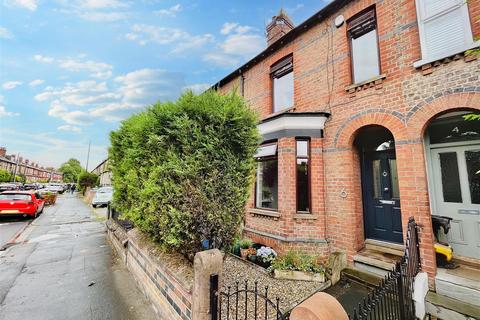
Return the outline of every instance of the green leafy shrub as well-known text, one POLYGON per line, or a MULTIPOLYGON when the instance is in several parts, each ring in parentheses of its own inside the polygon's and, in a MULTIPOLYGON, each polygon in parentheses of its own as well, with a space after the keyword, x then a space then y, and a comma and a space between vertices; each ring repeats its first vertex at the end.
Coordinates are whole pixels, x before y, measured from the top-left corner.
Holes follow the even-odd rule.
POLYGON ((12 174, 6 170, 0 169, 0 183, 5 182, 9 182, 11 180, 12 176, 12 174))
POLYGON ((316 257, 311 255, 303 254, 299 254, 294 251, 288 251, 283 255, 277 256, 271 265, 270 270, 283 270, 300 271, 318 273, 324 273, 324 266, 318 262, 316 257))
POLYGON ((251 239, 245 238, 239 241, 240 248, 243 249, 247 249, 252 247, 253 245, 253 241, 251 239))
POLYGON ((256 128, 257 117, 246 105, 242 98, 233 94, 225 96, 209 91, 198 96, 190 92, 185 94, 176 102, 158 103, 122 122, 121 127, 110 135, 111 145, 109 152, 113 176, 114 206, 127 218, 166 249, 179 252, 192 259, 195 252, 202 251, 202 241, 207 240, 210 248, 226 248, 230 247, 243 219, 245 206, 253 179, 255 165, 253 156, 260 139, 256 128))
POLYGON ((87 187, 93 187, 98 185, 99 181, 99 176, 93 173, 87 172, 88 171, 83 171, 83 172, 79 174, 77 183, 79 186, 79 190, 83 193, 84 193, 87 187))

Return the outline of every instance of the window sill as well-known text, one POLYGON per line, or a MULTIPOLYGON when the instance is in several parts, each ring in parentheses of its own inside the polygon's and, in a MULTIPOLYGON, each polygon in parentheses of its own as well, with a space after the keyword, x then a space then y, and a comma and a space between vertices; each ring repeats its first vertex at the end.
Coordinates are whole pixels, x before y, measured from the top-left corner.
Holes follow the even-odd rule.
POLYGON ((369 87, 375 87, 378 89, 382 88, 383 82, 386 78, 386 74, 382 74, 380 75, 361 82, 349 85, 350 86, 345 87, 345 91, 350 92, 348 93, 353 93, 369 87))
POLYGON ((297 213, 294 215, 294 219, 297 220, 317 220, 318 218, 317 216, 312 214, 313 213, 297 213))
POLYGON ((444 55, 432 58, 427 57, 424 59, 414 62, 413 65, 414 68, 419 68, 425 65, 454 56, 458 54, 461 54, 468 50, 474 49, 475 48, 480 47, 480 41, 475 41, 471 44, 465 46, 456 50, 454 50, 448 54, 444 54, 444 55))
POLYGON ((280 217, 280 213, 276 211, 267 210, 255 208, 250 208, 248 212, 254 216, 258 216, 272 218, 277 221, 280 217))

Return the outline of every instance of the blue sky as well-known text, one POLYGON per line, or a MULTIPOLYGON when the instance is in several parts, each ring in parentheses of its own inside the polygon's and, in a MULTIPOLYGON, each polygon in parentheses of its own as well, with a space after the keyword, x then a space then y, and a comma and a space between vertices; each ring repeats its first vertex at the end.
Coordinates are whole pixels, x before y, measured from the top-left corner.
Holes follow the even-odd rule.
POLYGON ((264 25, 283 6, 297 25, 326 5, 323 0, 288 1, 237 1, 97 0, 0 0, 0 146, 7 146, 7 153, 16 153, 42 165, 58 166, 71 157, 78 158, 84 165, 89 140, 92 144, 89 168, 91 169, 107 155, 109 132, 118 127, 119 121, 157 101, 174 100, 187 88, 200 92, 265 48, 264 25))

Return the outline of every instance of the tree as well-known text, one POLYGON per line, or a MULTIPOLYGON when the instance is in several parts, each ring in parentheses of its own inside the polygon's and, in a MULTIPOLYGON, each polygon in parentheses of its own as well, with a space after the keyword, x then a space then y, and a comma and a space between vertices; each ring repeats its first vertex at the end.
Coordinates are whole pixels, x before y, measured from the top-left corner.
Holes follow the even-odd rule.
POLYGON ((189 91, 173 103, 159 103, 123 121, 119 129, 110 134, 111 146, 109 154, 113 176, 114 207, 167 250, 179 252, 192 260, 195 253, 202 250, 202 245, 207 239, 210 247, 223 248, 230 246, 238 233, 245 213, 245 207, 253 180, 255 164, 253 156, 260 140, 256 126, 257 115, 248 108, 242 98, 234 94, 223 96, 210 91, 197 96, 189 91))
POLYGON ((78 180, 79 175, 82 173, 83 169, 81 165, 80 164, 79 160, 72 158, 60 166, 59 171, 63 173, 63 181, 69 183, 76 183, 78 180))
POLYGON ((11 180, 12 174, 9 172, 5 170, 1 169, 0 170, 0 183, 5 182, 9 182, 11 180))
POLYGON ((79 185, 79 189, 80 189, 83 194, 87 188, 97 186, 99 182, 99 176, 93 173, 87 172, 88 171, 83 171, 79 174, 77 184, 79 185))

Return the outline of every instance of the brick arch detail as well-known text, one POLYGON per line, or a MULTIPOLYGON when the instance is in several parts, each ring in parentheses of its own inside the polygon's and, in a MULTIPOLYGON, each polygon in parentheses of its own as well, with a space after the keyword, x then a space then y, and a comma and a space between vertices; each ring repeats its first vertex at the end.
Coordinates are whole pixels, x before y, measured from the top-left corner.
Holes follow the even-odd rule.
POLYGON ((430 102, 426 104, 422 103, 411 109, 407 115, 406 119, 410 135, 410 139, 423 139, 424 132, 428 125, 434 118, 443 113, 448 111, 463 110, 480 110, 480 87, 477 92, 450 93, 442 95, 436 95, 437 97, 432 96, 433 98, 425 100, 430 102))
POLYGON ((403 116, 398 112, 393 111, 393 112, 382 109, 372 109, 354 115, 345 120, 342 126, 337 131, 334 141, 334 146, 339 149, 350 148, 352 147, 356 133, 362 127, 370 125, 378 125, 387 128, 393 135, 396 142, 401 141, 407 141, 408 135, 403 116))

